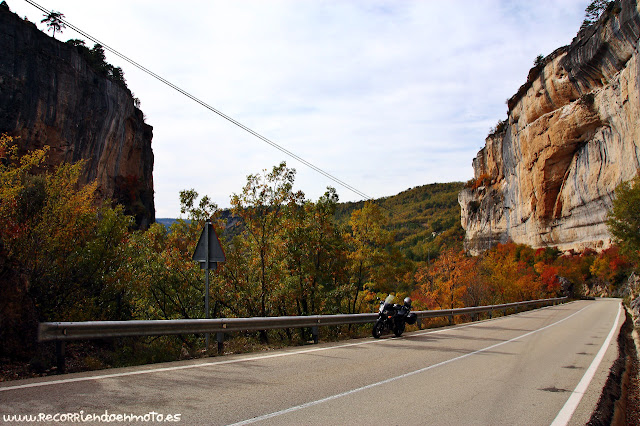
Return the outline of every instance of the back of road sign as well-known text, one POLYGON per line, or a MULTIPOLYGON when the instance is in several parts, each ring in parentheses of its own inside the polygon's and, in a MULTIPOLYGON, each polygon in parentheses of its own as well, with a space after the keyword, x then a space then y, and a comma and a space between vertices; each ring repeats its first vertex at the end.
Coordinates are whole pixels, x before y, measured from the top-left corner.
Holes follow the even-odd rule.
POLYGON ((209 261, 211 270, 216 268, 215 264, 226 261, 226 258, 221 246, 220 242, 211 223, 207 222, 202 232, 191 260, 201 262, 201 269, 205 268, 207 255, 207 243, 208 245, 209 261))

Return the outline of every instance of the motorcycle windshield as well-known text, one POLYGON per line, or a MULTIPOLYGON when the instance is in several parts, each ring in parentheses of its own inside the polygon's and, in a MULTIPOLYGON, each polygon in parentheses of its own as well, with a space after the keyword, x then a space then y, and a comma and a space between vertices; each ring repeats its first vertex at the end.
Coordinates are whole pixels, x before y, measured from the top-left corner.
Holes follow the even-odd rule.
POLYGON ((395 298, 395 296, 391 294, 389 294, 385 300, 385 304, 393 305, 395 298))

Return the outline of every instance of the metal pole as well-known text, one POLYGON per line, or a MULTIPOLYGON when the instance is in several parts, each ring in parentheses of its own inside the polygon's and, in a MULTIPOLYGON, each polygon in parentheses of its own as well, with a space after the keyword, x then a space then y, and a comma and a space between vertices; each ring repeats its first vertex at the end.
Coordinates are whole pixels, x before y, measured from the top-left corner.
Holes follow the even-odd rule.
POLYGON ((218 355, 223 355, 224 353, 224 333, 222 332, 218 332, 216 333, 217 345, 217 351, 218 355))
MULTIPOLYGON (((209 252, 210 252, 209 241, 209 231, 210 221, 207 220, 205 224, 205 235, 206 247, 205 254, 206 252, 205 269, 205 319, 209 319, 209 271, 210 265, 209 261, 210 257, 209 252)), ((205 348, 208 352, 209 348, 209 333, 205 333, 205 348)))
POLYGON ((60 374, 64 374, 65 372, 65 342, 63 341, 57 340, 55 346, 56 351, 57 367, 57 373, 60 374))

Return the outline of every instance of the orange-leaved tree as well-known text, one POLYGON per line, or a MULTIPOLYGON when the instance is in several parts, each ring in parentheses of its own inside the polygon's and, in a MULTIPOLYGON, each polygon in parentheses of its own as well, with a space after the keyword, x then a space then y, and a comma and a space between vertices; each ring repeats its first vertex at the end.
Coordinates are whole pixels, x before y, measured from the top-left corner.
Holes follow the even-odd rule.
POLYGON ((419 268, 415 276, 416 282, 419 287, 419 291, 423 296, 414 292, 414 297, 427 304, 427 308, 453 309, 463 307, 468 286, 474 281, 474 276, 478 276, 475 270, 476 260, 467 256, 461 251, 457 251, 451 247, 443 251, 431 267, 425 266, 419 268))
POLYGON ((480 269, 491 290, 492 299, 490 303, 506 303, 537 298, 539 283, 537 275, 533 267, 530 263, 531 256, 527 253, 523 254, 521 249, 523 246, 512 243, 498 245, 487 251, 480 262, 480 269))

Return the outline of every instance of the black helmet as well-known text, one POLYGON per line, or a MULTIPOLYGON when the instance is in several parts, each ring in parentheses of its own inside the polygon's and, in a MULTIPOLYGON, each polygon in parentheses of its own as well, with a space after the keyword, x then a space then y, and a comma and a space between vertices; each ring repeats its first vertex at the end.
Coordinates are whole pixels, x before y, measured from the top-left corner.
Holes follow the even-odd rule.
POLYGON ((410 297, 405 297, 404 302, 404 306, 408 308, 411 308, 411 301, 410 297))

